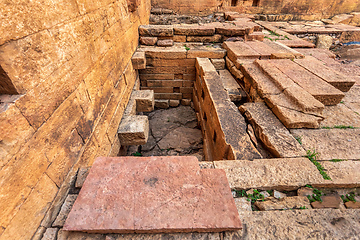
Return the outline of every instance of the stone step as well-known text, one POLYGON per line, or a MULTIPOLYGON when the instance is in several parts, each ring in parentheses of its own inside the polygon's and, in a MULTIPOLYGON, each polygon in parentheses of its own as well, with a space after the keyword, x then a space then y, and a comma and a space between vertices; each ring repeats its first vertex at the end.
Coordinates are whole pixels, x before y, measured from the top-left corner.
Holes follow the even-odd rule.
POLYGON ((149 133, 149 123, 148 118, 147 116, 139 115, 134 115, 130 116, 124 116, 119 126, 118 130, 118 134, 121 146, 138 145, 142 145, 146 144, 148 139, 149 133))
POLYGON ((303 59, 298 59, 294 60, 295 62, 301 66, 322 79, 328 83, 335 87, 341 91, 345 92, 349 91, 351 87, 355 84, 355 80, 354 80, 339 72, 338 72, 331 68, 324 65, 322 62, 311 56, 309 56, 303 59))
POLYGON ((102 157, 96 159, 71 211, 68 216, 63 229, 67 231, 78 231, 96 233, 154 233, 195 232, 220 232, 228 230, 238 230, 242 228, 240 220, 224 171, 217 169, 200 169, 197 158, 195 157, 165 156, 167 157, 122 157, 110 158, 102 157))
POLYGON ((341 91, 337 89, 320 78, 292 61, 287 59, 268 60, 274 67, 264 70, 270 74, 276 68, 284 74, 291 80, 296 83, 302 88, 309 93, 315 98, 321 102, 325 105, 334 105, 338 104, 345 95, 341 91))
POLYGON ((236 102, 244 101, 247 97, 247 95, 234 78, 228 70, 221 70, 217 72, 219 72, 220 78, 225 89, 228 93, 231 101, 236 102))
POLYGON ((131 96, 131 100, 135 100, 136 104, 136 111, 139 112, 150 112, 154 110, 154 91, 152 90, 138 90, 133 92, 131 96))
POLYGON ((135 52, 132 57, 131 59, 132 63, 134 69, 145 69, 146 67, 146 63, 145 52, 135 52))
POLYGON ((286 158, 293 157, 299 157, 307 155, 305 151, 294 137, 290 133, 286 128, 272 112, 264 103, 259 102, 257 103, 246 103, 239 107, 239 109, 246 118, 248 122, 252 125, 255 130, 256 137, 261 140, 263 144, 270 152, 273 156, 278 157, 286 158))

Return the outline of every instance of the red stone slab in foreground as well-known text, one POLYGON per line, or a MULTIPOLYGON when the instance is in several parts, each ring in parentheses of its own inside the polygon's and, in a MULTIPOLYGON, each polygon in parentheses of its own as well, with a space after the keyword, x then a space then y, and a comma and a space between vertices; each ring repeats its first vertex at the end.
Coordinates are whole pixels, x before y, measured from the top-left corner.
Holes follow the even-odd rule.
POLYGON ((73 231, 80 231, 98 233, 132 233, 136 232, 143 233, 182 232, 218 232, 228 230, 237 230, 241 228, 241 224, 235 204, 233 200, 227 179, 224 171, 220 169, 204 169, 200 170, 197 158, 193 157, 167 156, 169 157, 133 157, 99 158, 95 161, 64 226, 64 230, 73 231))

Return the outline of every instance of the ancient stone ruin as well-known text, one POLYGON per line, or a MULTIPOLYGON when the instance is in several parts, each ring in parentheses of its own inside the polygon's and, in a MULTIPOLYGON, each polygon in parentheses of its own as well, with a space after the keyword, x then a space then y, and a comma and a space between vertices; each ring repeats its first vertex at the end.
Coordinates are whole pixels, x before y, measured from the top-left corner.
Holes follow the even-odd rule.
POLYGON ((150 239, 201 239, 224 240, 247 239, 360 239, 360 0, 277 0, 137 0, 89 1, 80 0, 26 1, 21 0, 0 2, 0 240, 19 239, 45 240, 86 239, 111 240, 150 239))

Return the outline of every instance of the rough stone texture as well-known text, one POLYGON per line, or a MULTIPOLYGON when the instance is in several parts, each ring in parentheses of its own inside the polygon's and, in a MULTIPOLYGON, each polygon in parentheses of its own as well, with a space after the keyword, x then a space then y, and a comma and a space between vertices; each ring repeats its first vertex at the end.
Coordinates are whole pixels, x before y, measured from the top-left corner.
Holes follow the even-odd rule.
POLYGON ((181 35, 199 36, 214 35, 215 33, 215 28, 211 26, 190 24, 192 25, 180 25, 174 26, 174 34, 181 35))
POLYGON ((152 90, 141 90, 139 91, 134 91, 132 95, 132 98, 135 99, 136 103, 136 111, 139 112, 150 112, 154 110, 154 103, 155 105, 154 98, 154 91, 152 90))
POLYGON ((306 158, 276 158, 272 159, 256 159, 252 161, 214 161, 215 168, 224 169, 227 175, 231 189, 248 189, 252 188, 257 189, 264 189, 293 190, 305 185, 308 184, 322 183, 323 179, 316 167, 306 158))
POLYGON ((89 172, 90 167, 83 167, 79 169, 76 180, 75 185, 76 188, 81 188, 89 172))
POLYGON ((158 40, 158 38, 156 37, 147 37, 141 36, 140 39, 140 43, 144 45, 150 46, 154 46, 158 40))
POLYGON ((312 195, 313 193, 313 189, 308 187, 302 187, 297 190, 297 195, 300 196, 305 196, 312 195))
POLYGON ((319 152, 318 160, 346 159, 360 159, 360 153, 359 149, 360 143, 360 129, 326 129, 312 130, 298 129, 294 129, 290 132, 296 137, 301 137, 302 141, 302 145, 304 149, 310 150, 315 149, 318 154, 319 152))
POLYGON ((273 195, 274 198, 278 199, 282 199, 287 197, 287 195, 283 193, 276 190, 274 190, 272 195, 273 195))
POLYGON ((111 233, 127 233, 136 232, 140 233, 208 231, 213 232, 228 230, 235 230, 241 228, 241 224, 224 172, 216 169, 200 169, 196 157, 153 157, 147 158, 123 157, 121 158, 98 158, 95 162, 71 212, 64 226, 64 230, 111 233))
POLYGON ((333 42, 333 38, 331 36, 327 35, 318 35, 317 38, 316 47, 318 48, 325 49, 329 49, 331 46, 333 42))
POLYGON ((245 197, 241 197, 239 198, 234 198, 235 204, 239 213, 245 211, 252 211, 251 206, 251 202, 245 197))
POLYGON ((311 209, 311 207, 308 198, 306 197, 294 196, 296 197, 287 197, 280 200, 273 198, 267 199, 264 201, 259 201, 255 202, 255 206, 260 210, 263 211, 278 210, 299 209, 302 207, 306 207, 307 209, 311 209))
POLYGON ((57 234, 59 229, 57 228, 47 228, 42 238, 40 239, 45 240, 56 240, 57 238, 57 234))
POLYGON ((157 42, 157 46, 162 47, 170 47, 174 45, 174 44, 173 40, 167 39, 163 39, 165 40, 158 40, 157 42))
POLYGON ((82 239, 91 240, 106 240, 106 236, 102 234, 97 234, 78 232, 73 232, 65 231, 62 229, 61 229, 58 231, 57 240, 84 240, 82 239))
POLYGON ((125 146, 134 145, 141 145, 146 144, 149 134, 149 124, 148 117, 146 116, 139 115, 135 115, 133 116, 125 116, 121 121, 120 126, 119 124, 118 134, 120 142, 120 144, 125 146))
POLYGON ((146 62, 145 53, 143 52, 135 52, 134 55, 133 54, 131 61, 132 59, 133 68, 136 69, 145 69, 146 67, 146 62))
POLYGON ((247 96, 246 95, 240 86, 228 70, 220 70, 219 73, 221 81, 230 98, 230 100, 234 102, 239 101, 245 100, 247 96))
POLYGON ((133 234, 111 235, 107 235, 105 240, 220 240, 220 234, 218 233, 164 233, 160 234, 133 234))
POLYGON ((163 137, 158 143, 158 146, 162 149, 184 149, 192 147, 196 147, 198 145, 202 143, 202 135, 200 130, 199 129, 195 129, 184 127, 179 127, 172 131, 168 134, 163 137))
POLYGON ((325 107, 324 111, 323 112, 324 120, 320 123, 320 127, 324 127, 345 126, 350 126, 360 128, 360 115, 346 106, 345 104, 337 104, 339 105, 325 107))
POLYGON ((360 202, 356 201, 358 202, 354 202, 350 201, 345 203, 346 208, 351 209, 360 209, 360 202))
POLYGON ((190 106, 191 104, 191 99, 182 99, 181 101, 181 105, 186 106, 190 106))
POLYGON ((169 105, 172 107, 176 107, 180 105, 180 101, 178 100, 169 100, 169 105))
POLYGON ((74 203, 78 196, 77 194, 69 194, 66 198, 65 202, 64 202, 58 215, 56 219, 52 225, 54 227, 63 227, 64 224, 71 209, 74 203))
POLYGON ((272 239, 270 240, 285 239, 328 239, 342 239, 346 238, 351 239, 356 239, 360 234, 360 210, 319 209, 313 210, 314 209, 305 210, 279 211, 268 211, 246 212, 240 213, 244 227, 242 231, 234 232, 226 232, 224 236, 224 240, 248 239, 255 240, 272 239))
POLYGON ((169 100, 155 100, 154 106, 158 108, 166 109, 169 108, 169 100))
POLYGON ((276 157, 298 157, 307 155, 305 151, 298 142, 271 111, 271 110, 266 107, 265 103, 259 103, 246 103, 239 108, 242 113, 244 114, 247 119, 252 125, 254 127, 256 136, 260 139, 266 148, 276 157))
POLYGON ((139 26, 139 34, 142 36, 147 36, 160 37, 173 36, 173 30, 172 26, 164 25, 143 25, 139 26))
POLYGON ((339 195, 331 195, 327 196, 321 196, 322 202, 318 201, 313 202, 312 201, 311 206, 316 209, 321 208, 332 208, 339 209, 342 204, 342 200, 339 195))
POLYGON ((222 42, 222 35, 216 34, 212 36, 187 36, 186 39, 187 42, 194 42, 211 43, 217 43, 222 42))
MULTIPOLYGON (((347 187, 345 188, 354 187, 360 187, 360 178, 359 174, 360 166, 360 161, 352 161, 348 160, 348 161, 335 162, 325 161, 321 161, 321 165, 326 169, 327 174, 331 177, 332 181, 326 180, 323 184, 315 185, 313 186, 320 187, 347 187)), ((351 151, 350 147, 348 150, 351 151)))
POLYGON ((221 70, 225 69, 225 61, 222 57, 222 59, 211 59, 211 61, 214 66, 216 70, 221 70))

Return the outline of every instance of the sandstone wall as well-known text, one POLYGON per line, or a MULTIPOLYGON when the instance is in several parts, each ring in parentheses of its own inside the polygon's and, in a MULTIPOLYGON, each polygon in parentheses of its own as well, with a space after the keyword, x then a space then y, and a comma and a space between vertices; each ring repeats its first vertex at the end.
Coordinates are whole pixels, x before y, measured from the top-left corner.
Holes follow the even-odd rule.
POLYGON ((204 15, 209 14, 217 10, 224 11, 236 11, 250 13, 277 14, 292 14, 297 16, 297 18, 308 19, 317 19, 330 17, 342 13, 349 13, 355 11, 360 11, 360 0, 199 0, 195 1, 191 0, 152 0, 152 6, 157 7, 172 9, 179 13, 190 14, 200 14, 204 15))
POLYGON ((138 44, 138 26, 149 22, 150 0, 105 0, 101 1, 87 0, 26 1, 21 0, 16 3, 3 1, 0 5, 0 80, 10 80, 20 97, 0 95, 0 239, 29 239, 44 229, 38 226, 50 226, 79 167, 91 165, 96 156, 116 155, 120 146, 116 132, 137 75, 131 64, 130 60, 138 44))

